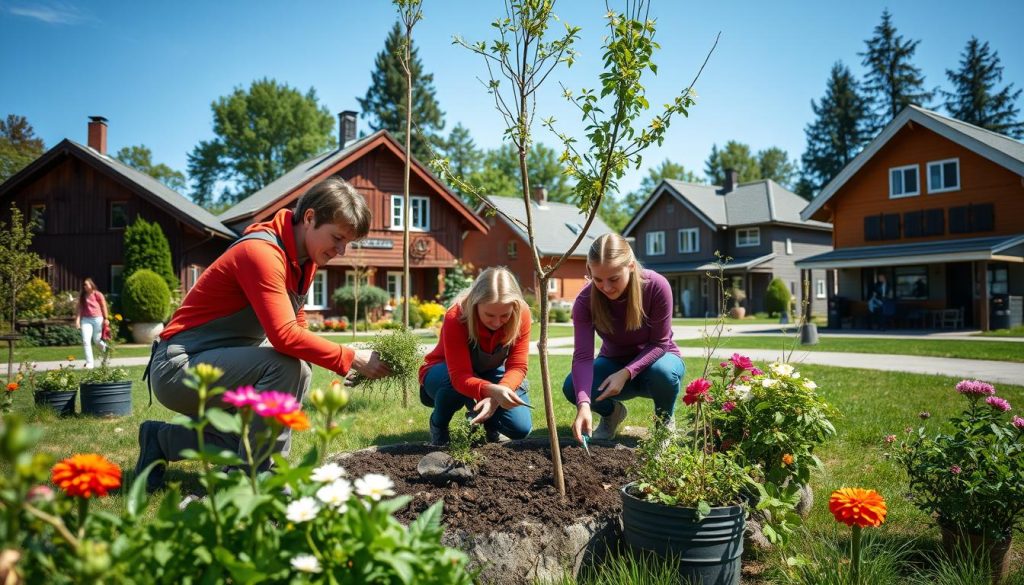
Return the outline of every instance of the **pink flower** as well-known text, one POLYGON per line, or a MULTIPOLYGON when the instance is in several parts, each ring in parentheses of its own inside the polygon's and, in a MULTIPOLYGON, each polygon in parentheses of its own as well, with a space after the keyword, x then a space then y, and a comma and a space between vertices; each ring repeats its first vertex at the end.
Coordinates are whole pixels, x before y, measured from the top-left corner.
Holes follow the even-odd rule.
POLYGON ((730 359, 730 360, 738 371, 748 370, 752 370, 756 369, 752 361, 749 357, 734 353, 730 359))
POLYGON ((750 367, 750 373, 754 376, 759 376, 764 374, 764 372, 760 369, 756 367, 752 367, 751 369, 750 367))
POLYGON ((730 366, 730 362, 726 361, 724 361, 719 363, 721 368, 726 368, 730 366))
POLYGON ((728 401, 722 404, 722 410, 726 412, 730 412, 735 408, 736 404, 736 403, 732 401, 728 401))
POLYGON ((991 396, 986 399, 986 403, 995 409, 1004 412, 1011 410, 1011 406, 1009 402, 1001 397, 991 396))
POLYGON ((1024 430, 1024 418, 1018 416, 1014 416, 1012 420, 1012 424, 1015 428, 1019 429, 1024 430))
POLYGON ((702 399, 707 399, 707 393, 711 386, 711 382, 704 378, 696 378, 686 387, 684 401, 685 405, 692 405, 702 399))
POLYGON ((29 502, 41 501, 50 502, 55 499, 55 493, 53 489, 46 485, 36 485, 29 489, 27 493, 27 498, 29 502))
POLYGON ((994 395, 996 391, 992 385, 978 380, 963 380, 956 385, 956 391, 964 395, 976 397, 983 396, 990 396, 994 395))
POLYGON ((224 393, 222 400, 226 403, 238 408, 250 407, 260 401, 260 394, 251 386, 242 386, 233 391, 228 391, 224 393))
POLYGON ((951 474, 956 475, 960 474, 962 470, 960 466, 954 464, 954 465, 951 466, 949 470, 951 474))
POLYGON ((892 444, 896 439, 896 435, 892 434, 888 434, 884 439, 884 441, 888 444, 892 444))
POLYGON ((259 415, 263 417, 273 417, 294 412, 300 409, 300 405, 293 395, 276 391, 268 391, 259 395, 259 401, 252 405, 254 411, 259 415))

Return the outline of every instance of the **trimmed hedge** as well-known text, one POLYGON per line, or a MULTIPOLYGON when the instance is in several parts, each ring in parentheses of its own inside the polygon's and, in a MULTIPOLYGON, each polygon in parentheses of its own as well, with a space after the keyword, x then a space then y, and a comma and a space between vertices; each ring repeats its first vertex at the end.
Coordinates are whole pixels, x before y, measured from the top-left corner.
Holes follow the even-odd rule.
POLYGON ((780 315, 785 312, 789 312, 791 295, 784 281, 780 278, 775 278, 770 283, 767 288, 765 300, 765 308, 771 316, 780 315))
POLYGON ((140 269, 126 279, 121 299, 125 318, 132 322, 141 323, 149 323, 162 322, 168 317, 170 309, 170 291, 164 279, 158 274, 147 269, 140 269))

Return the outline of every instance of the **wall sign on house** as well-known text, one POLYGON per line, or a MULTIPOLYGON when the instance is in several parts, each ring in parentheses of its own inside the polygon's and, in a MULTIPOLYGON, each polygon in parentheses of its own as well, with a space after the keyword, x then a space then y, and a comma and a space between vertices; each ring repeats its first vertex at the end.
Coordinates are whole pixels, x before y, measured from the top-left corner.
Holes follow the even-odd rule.
POLYGON ((352 248, 377 249, 391 249, 394 247, 394 243, 391 239, 377 238, 366 238, 362 240, 355 241, 350 244, 352 248))

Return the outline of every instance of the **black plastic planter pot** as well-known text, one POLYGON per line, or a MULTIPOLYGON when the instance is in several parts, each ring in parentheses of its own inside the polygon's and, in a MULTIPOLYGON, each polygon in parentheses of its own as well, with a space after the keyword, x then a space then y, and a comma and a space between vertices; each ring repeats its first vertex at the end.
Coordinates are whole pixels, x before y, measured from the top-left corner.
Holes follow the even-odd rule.
POLYGON ((81 395, 81 413, 96 416, 123 416, 132 414, 132 381, 120 381, 122 382, 98 383, 84 383, 80 385, 81 395))
POLYGON ((633 549, 653 552, 663 557, 676 559, 679 563, 679 575, 683 581, 704 585, 736 585, 740 583, 745 518, 742 506, 712 507, 711 514, 700 521, 696 521, 696 509, 673 507, 641 500, 630 493, 633 484, 628 484, 621 489, 623 505, 623 534, 626 543, 633 549))
POLYGON ((34 393, 34 400, 36 405, 42 407, 48 407, 54 410, 60 416, 69 416, 75 414, 75 399, 78 392, 76 389, 72 391, 61 391, 39 392, 34 393))

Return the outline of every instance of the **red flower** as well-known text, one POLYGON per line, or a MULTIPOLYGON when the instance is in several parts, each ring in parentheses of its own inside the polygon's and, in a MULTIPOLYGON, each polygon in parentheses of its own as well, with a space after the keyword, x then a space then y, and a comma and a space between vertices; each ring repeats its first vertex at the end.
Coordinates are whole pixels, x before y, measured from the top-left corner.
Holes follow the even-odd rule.
POLYGON ((96 496, 106 496, 109 490, 120 488, 121 482, 121 469, 115 464, 97 454, 79 454, 63 460, 54 465, 51 471, 51 481, 71 496, 89 498, 96 496))
POLYGON ((14 382, 13 382, 6 384, 6 391, 8 392, 12 392, 17 391, 19 387, 18 383, 14 382))
POLYGON ((829 502, 829 508, 836 520, 850 526, 856 525, 861 527, 878 526, 884 522, 887 512, 887 506, 881 495, 875 491, 858 488, 842 488, 832 493, 829 502))
POLYGON ((754 369, 754 365, 752 361, 749 357, 734 353, 730 359, 732 363, 738 371, 749 370, 747 371, 754 369))
POLYGON ((279 423, 295 431, 304 431, 310 429, 310 423, 306 414, 300 410, 279 414, 274 417, 279 423))
POLYGON ((696 403, 700 400, 709 400, 708 392, 711 387, 711 382, 704 378, 696 378, 686 387, 684 401, 685 405, 692 405, 696 403))

